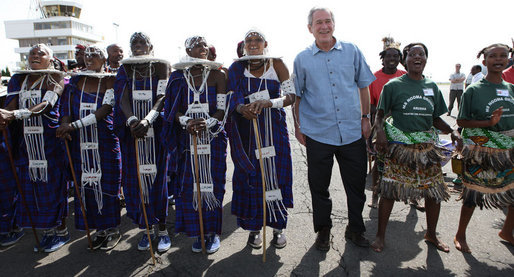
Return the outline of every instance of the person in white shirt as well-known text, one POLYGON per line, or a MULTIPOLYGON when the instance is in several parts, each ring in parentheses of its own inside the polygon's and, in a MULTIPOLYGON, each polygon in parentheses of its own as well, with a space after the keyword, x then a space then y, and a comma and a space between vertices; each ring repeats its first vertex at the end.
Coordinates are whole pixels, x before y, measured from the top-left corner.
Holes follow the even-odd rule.
POLYGON ((455 68, 455 73, 451 74, 449 79, 451 83, 450 86, 450 97, 448 109, 448 116, 450 116, 454 105, 455 100, 457 100, 457 107, 458 105, 459 107, 461 95, 462 96, 464 84, 463 83, 466 79, 466 75, 460 72, 461 65, 456 63, 455 68))
POLYGON ((482 72, 482 67, 479 65, 475 65, 474 67, 473 65, 471 72, 473 76, 472 79, 471 84, 473 84, 481 80, 484 76, 484 74, 482 72))

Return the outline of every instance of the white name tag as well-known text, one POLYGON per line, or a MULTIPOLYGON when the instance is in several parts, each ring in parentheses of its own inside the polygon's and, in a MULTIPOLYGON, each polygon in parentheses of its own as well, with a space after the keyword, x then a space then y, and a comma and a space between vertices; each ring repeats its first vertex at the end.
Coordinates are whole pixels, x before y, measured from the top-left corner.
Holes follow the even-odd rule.
POLYGON ((506 97, 509 96, 509 91, 504 89, 497 89, 496 91, 498 96, 502 96, 506 97))
MULTIPOLYGON (((267 147, 261 148, 262 157, 265 158, 275 157, 276 155, 275 149, 274 146, 271 146, 267 147)), ((258 160, 260 156, 259 153, 259 149, 257 149, 255 150, 255 154, 257 158, 258 160)))
POLYGON ((80 143, 80 148, 81 150, 85 150, 98 149, 98 143, 80 143))
POLYGON ((44 130, 44 127, 35 127, 25 126, 24 129, 24 133, 27 134, 43 134, 44 130))
MULTIPOLYGON (((200 183, 200 192, 213 192, 214 190, 214 185, 212 184, 204 183, 200 183)), ((194 192, 197 192, 197 188, 196 183, 192 186, 194 186, 194 192)))
POLYGON ((27 99, 40 98, 41 96, 41 90, 31 90, 29 91, 23 91, 21 94, 21 98, 23 99, 27 99))
POLYGON ((150 165, 141 165, 139 166, 140 172, 140 174, 156 174, 157 172, 156 165, 152 164, 148 164, 150 165))
MULTIPOLYGON (((206 144, 204 145, 197 145, 197 155, 209 155, 211 154, 211 150, 210 145, 206 144)), ((191 153, 194 153, 194 147, 195 146, 191 145, 191 153)))
POLYGON ((167 81, 169 80, 159 80, 158 83, 157 91, 157 95, 165 95, 167 85, 167 81))
POLYGON ((29 167, 32 168, 47 168, 47 161, 45 160, 29 160, 29 167))
POLYGON ((134 90, 132 96, 134 100, 152 100, 152 91, 150 90, 134 90))
POLYGON ((208 103, 197 103, 193 104, 190 104, 186 113, 186 114, 195 113, 204 113, 208 114, 209 112, 209 107, 208 103))
POLYGON ((275 189, 277 190, 266 191, 266 199, 267 201, 271 201, 282 200, 282 197, 280 189, 275 189))
POLYGON ((80 106, 80 110, 85 110, 96 111, 96 104, 94 103, 81 103, 80 106))
POLYGON ((269 100, 270 98, 268 90, 261 90, 263 91, 256 92, 248 96, 249 98, 250 103, 252 103, 259 100, 269 100))
POLYGON ((434 96, 434 92, 432 88, 426 88, 428 89, 423 89, 424 95, 427 96, 434 96))
POLYGON ((100 173, 82 173, 81 177, 82 183, 92 183, 94 182, 99 183, 101 182, 101 178, 102 174, 100 173))

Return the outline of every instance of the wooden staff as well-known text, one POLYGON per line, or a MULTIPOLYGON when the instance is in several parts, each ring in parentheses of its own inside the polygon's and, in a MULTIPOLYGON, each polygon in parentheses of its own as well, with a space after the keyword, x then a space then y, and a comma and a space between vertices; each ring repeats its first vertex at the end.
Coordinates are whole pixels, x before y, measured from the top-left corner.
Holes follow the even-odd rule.
POLYGON ((156 265, 156 261, 153 250, 151 237, 150 236, 149 226, 147 216, 146 210, 146 206, 144 200, 142 187, 141 182, 139 156, 139 139, 135 138, 136 164, 138 181, 138 185, 140 194, 140 201, 141 199, 143 213, 146 226, 147 236, 149 242, 150 250, 151 255, 154 267, 156 265))
POLYGON ((206 249, 204 235, 202 208, 201 193, 200 183, 199 178, 199 165, 197 149, 197 131, 192 137, 193 141, 194 153, 194 167, 196 183, 197 196, 198 208, 199 217, 200 235, 202 249, 202 253, 206 255, 206 249))
POLYGON ((90 250, 94 250, 92 246, 92 242, 90 234, 89 226, 88 225, 86 213, 83 201, 78 188, 79 184, 76 177, 73 165, 71 154, 68 143, 67 139, 63 139, 65 140, 65 145, 67 154, 69 161, 72 176, 74 184, 76 198, 78 198, 86 230, 87 234, 88 242, 90 250))
POLYGON ((36 242, 38 250, 41 250, 41 247, 35 227, 34 222, 33 224, 32 216, 27 204, 26 199, 21 186, 21 183, 18 176, 15 165, 13 157, 12 152, 8 139, 8 135, 6 129, 3 129, 3 134, 6 146, 8 153, 10 163, 12 172, 14 176, 15 180, 19 193, 21 197, 22 203, 27 213, 36 242))
POLYGON ((267 215, 266 210, 266 188, 264 168, 262 153, 262 149, 258 126, 257 121, 257 119, 253 119, 253 122, 255 138, 259 155, 259 161, 261 174, 262 184, 262 190, 263 198, 262 196, 263 206, 263 258, 263 262, 266 262, 266 219, 267 215))

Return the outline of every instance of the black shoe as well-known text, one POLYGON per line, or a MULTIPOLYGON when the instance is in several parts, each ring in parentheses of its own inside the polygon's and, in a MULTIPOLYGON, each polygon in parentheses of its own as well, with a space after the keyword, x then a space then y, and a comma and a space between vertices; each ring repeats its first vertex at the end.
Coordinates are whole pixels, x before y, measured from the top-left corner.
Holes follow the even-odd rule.
POLYGON ((328 251, 330 248, 330 227, 324 227, 319 231, 317 233, 317 237, 315 242, 315 246, 318 250, 323 251, 328 251))
POLYGON ((255 249, 260 249, 262 246, 262 239, 260 233, 261 232, 250 232, 247 243, 250 246, 255 249))
POLYGON ((108 251, 114 248, 118 243, 120 241, 121 235, 119 232, 114 232, 116 233, 112 233, 108 234, 106 238, 101 246, 100 250, 108 251))
POLYGON ((348 230, 348 228, 347 226, 345 233, 345 239, 348 240, 352 241, 356 246, 363 247, 369 247, 370 245, 369 240, 366 239, 363 235, 363 233, 359 233, 353 232, 348 230))
POLYGON ((286 236, 285 235, 282 230, 278 231, 274 230, 273 233, 273 238, 271 241, 271 245, 278 249, 280 249, 284 248, 287 244, 286 236))
POLYGON ((107 233, 106 235, 105 231, 101 231, 93 238, 92 243, 92 249, 95 250, 100 248, 106 239, 107 237, 107 233))

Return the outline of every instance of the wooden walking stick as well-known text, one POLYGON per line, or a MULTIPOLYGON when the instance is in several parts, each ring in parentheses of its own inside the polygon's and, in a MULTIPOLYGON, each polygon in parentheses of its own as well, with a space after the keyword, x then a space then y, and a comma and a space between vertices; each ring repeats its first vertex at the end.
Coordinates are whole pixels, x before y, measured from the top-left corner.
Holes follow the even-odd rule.
POLYGON ((139 156, 139 139, 135 139, 136 160, 137 176, 138 180, 138 184, 140 195, 140 201, 141 199, 143 213, 146 226, 147 236, 149 242, 150 250, 151 255, 154 267, 156 265, 156 261, 153 250, 151 237, 150 236, 150 232, 146 210, 146 206, 144 200, 142 187, 141 182, 139 156))
POLYGON ((34 223, 33 224, 32 216, 27 204, 25 196, 22 190, 21 183, 19 179, 13 157, 11 148, 8 139, 8 135, 6 130, 4 128, 3 133, 4 139, 8 153, 10 163, 12 172, 20 195, 21 197, 22 203, 27 213, 36 242, 38 250, 41 250, 41 246, 37 234, 34 223))
POLYGON ((64 138, 66 150, 69 162, 71 172, 74 184, 75 192, 76 195, 79 200, 79 202, 87 234, 88 242, 90 250, 94 250, 92 246, 92 242, 90 234, 89 226, 88 225, 86 213, 83 201, 80 193, 78 188, 79 184, 76 177, 73 165, 73 163, 70 150, 69 149, 68 140, 64 138))
POLYGON ((199 177, 199 165, 197 149, 197 132, 191 137, 193 138, 194 156, 194 171, 196 182, 198 209, 199 216, 200 236, 202 249, 202 253, 206 255, 206 249, 204 235, 203 221, 202 210, 201 191, 199 177))
POLYGON ((262 184, 262 190, 263 198, 262 196, 263 204, 263 258, 263 262, 266 262, 266 220, 267 216, 266 209, 266 188, 264 172, 264 167, 262 153, 262 149, 260 137, 258 128, 257 119, 253 119, 253 122, 255 138, 259 155, 259 161, 261 174, 262 184))

